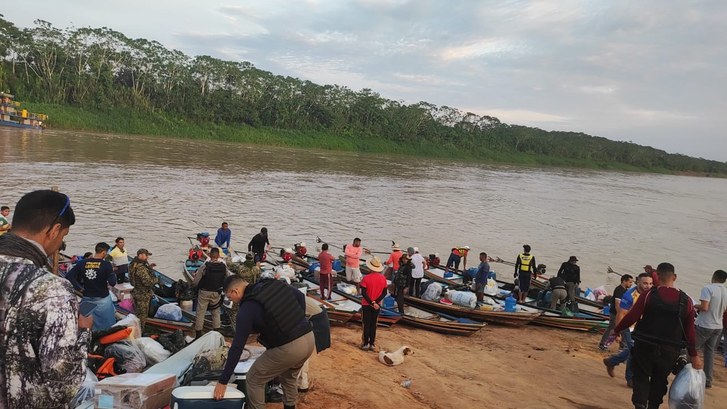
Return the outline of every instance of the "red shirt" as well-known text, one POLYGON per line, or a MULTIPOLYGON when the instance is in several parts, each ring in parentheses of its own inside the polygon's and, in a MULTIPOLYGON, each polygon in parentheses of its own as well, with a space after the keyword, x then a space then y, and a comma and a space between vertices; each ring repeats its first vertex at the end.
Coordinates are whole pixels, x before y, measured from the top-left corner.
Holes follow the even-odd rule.
POLYGON ((332 274, 332 265, 334 258, 327 250, 319 253, 318 258, 320 265, 320 273, 325 274, 332 274))
MULTIPOLYGON (((387 281, 383 274, 376 272, 372 272, 365 276, 362 280, 360 284, 361 288, 366 288, 367 295, 371 300, 375 301, 380 297, 387 287, 387 281)), ((369 304, 363 296, 361 302, 363 306, 368 306, 369 304)))
MULTIPOLYGON (((616 334, 636 323, 642 316, 645 308, 645 304, 649 299, 649 295, 651 291, 658 291, 661 298, 667 303, 679 303, 680 294, 678 289, 671 287, 653 287, 650 292, 639 297, 633 306, 626 315, 616 326, 614 330, 616 334)), ((688 352, 690 356, 697 356, 696 345, 695 317, 696 313, 690 298, 687 296, 687 304, 686 319, 683 324, 684 334, 686 338, 688 352)))
POLYGON ((389 258, 386 263, 386 264, 393 265, 393 270, 396 271, 399 269, 399 265, 400 259, 402 255, 403 254, 401 250, 396 250, 391 253, 391 254, 389 258))

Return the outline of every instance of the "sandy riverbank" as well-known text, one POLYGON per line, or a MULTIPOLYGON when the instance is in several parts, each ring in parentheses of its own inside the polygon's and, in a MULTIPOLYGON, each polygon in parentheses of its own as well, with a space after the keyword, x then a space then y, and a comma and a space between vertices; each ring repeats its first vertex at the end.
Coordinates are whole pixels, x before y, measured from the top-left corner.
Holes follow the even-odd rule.
MULTIPOLYGON (((304 409, 385 408, 389 409, 428 408, 569 408, 592 409, 630 408, 631 391, 623 380, 624 366, 616 367, 616 378, 609 378, 601 361, 606 354, 598 351, 596 347, 599 339, 597 335, 529 326, 518 328, 489 326, 470 338, 446 336, 402 326, 379 330, 378 338, 379 348, 395 349, 402 345, 410 345, 416 353, 398 367, 386 367, 378 362, 376 353, 359 351, 360 328, 353 326, 334 328, 332 332, 333 347, 317 356, 311 364, 312 385, 310 391, 300 396, 298 407, 304 409), (412 387, 408 390, 399 384, 406 379, 412 379, 412 387)), ((706 408, 717 408, 727 400, 727 368, 715 364, 715 386, 707 392, 706 408)), ((283 406, 270 404, 269 409, 283 406)))

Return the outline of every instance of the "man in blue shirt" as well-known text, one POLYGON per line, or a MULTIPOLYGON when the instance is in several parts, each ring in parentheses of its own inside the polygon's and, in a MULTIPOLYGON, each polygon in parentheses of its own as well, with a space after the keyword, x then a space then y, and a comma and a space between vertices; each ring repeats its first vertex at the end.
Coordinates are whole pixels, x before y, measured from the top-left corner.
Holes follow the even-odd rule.
POLYGON ((230 245, 231 235, 231 231, 228 226, 228 222, 223 222, 221 226, 217 231, 215 238, 215 242, 218 247, 222 248, 224 253, 226 254, 228 253, 227 249, 228 249, 230 245))
POLYGON ((115 310, 108 287, 117 284, 117 278, 111 263, 104 260, 110 247, 107 243, 101 242, 95 246, 95 253, 92 257, 79 261, 69 272, 66 277, 76 289, 82 292, 83 296, 81 304, 90 303, 95 304, 93 311, 93 331, 108 329, 116 323, 115 310))
POLYGON ((479 257, 481 262, 475 275, 475 290, 477 301, 478 306, 482 304, 484 299, 484 290, 487 283, 487 279, 490 271, 490 267, 488 261, 488 257, 486 252, 481 252, 479 257))

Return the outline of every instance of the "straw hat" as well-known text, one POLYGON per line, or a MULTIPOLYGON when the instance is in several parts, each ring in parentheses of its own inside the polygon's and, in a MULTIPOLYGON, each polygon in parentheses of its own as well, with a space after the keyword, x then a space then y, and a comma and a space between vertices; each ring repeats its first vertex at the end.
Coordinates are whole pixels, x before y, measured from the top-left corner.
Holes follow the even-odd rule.
POLYGON ((392 250, 400 250, 400 247, 398 243, 393 243, 391 247, 392 250))
POLYGON ((384 267, 383 263, 381 261, 378 257, 373 257, 366 262, 366 266, 372 271, 376 272, 380 272, 383 271, 384 267))
POLYGON ((306 247, 306 243, 305 242, 301 242, 297 244, 299 245, 297 246, 302 247, 306 247))

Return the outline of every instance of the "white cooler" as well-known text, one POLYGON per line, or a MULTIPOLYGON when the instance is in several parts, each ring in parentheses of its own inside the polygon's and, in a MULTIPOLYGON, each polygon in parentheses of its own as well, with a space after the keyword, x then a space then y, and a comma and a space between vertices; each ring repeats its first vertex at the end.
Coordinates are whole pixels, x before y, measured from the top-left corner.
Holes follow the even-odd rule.
POLYGON ((232 387, 228 387, 222 400, 213 400, 213 392, 216 385, 208 385, 206 386, 188 386, 175 388, 172 393, 170 409, 240 409, 244 407, 245 397, 244 393, 232 387))

